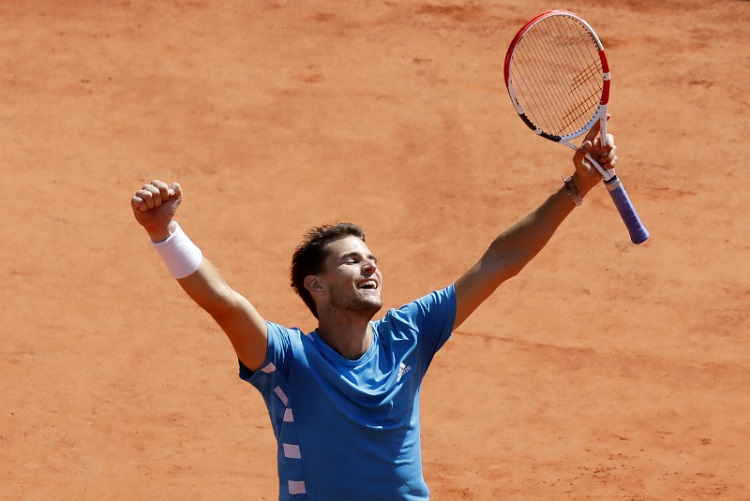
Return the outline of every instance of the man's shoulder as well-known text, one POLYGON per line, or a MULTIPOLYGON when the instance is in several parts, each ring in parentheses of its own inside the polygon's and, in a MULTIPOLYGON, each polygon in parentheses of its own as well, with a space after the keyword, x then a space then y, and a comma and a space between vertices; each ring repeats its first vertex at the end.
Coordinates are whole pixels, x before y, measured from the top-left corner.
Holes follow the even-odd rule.
POLYGON ((286 338, 294 340, 301 340, 310 334, 306 333, 301 329, 297 327, 288 327, 269 320, 265 320, 266 325, 270 336, 272 334, 278 337, 286 338))
POLYGON ((426 295, 409 302, 397 308, 390 309, 382 318, 373 324, 381 330, 389 328, 393 328, 398 325, 411 324, 419 323, 422 318, 448 311, 455 311, 455 291, 453 283, 445 288, 433 291, 426 295))
POLYGON ((430 310, 436 307, 443 306, 449 307, 455 304, 455 289, 453 284, 441 289, 435 290, 423 296, 404 304, 397 308, 390 309, 380 321, 386 320, 389 316, 408 315, 413 315, 417 314, 421 311, 430 310))
POLYGON ((268 344, 266 358, 258 371, 251 371, 239 360, 240 378, 254 384, 261 380, 272 380, 279 375, 286 377, 291 366, 307 359, 307 354, 311 344, 310 337, 312 333, 307 334, 297 327, 289 327, 270 321, 266 320, 268 335, 267 340, 268 344))

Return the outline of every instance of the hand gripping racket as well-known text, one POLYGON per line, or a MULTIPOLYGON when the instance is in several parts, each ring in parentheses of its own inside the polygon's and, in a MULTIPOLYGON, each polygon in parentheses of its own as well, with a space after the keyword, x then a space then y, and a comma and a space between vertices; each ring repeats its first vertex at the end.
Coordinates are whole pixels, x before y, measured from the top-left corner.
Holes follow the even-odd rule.
MULTIPOLYGON (((514 37, 506 53, 504 68, 505 83, 513 104, 524 123, 542 137, 578 149, 569 141, 586 133, 599 121, 602 144, 606 144, 607 109, 610 86, 610 73, 603 45, 589 24, 572 12, 561 10, 551 10, 535 17, 526 23, 514 37)), ((640 220, 622 184, 613 169, 605 169, 589 155, 587 159, 594 165, 602 176, 609 193, 629 232, 632 242, 639 244, 648 239, 649 233, 640 220)))

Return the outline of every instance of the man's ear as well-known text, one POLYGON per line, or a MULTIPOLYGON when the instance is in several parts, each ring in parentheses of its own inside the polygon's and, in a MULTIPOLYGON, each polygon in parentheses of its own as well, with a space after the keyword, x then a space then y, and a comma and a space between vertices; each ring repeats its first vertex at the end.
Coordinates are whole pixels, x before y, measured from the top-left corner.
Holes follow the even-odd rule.
POLYGON ((309 275, 305 277, 304 282, 303 282, 306 289, 312 294, 317 294, 321 293, 325 290, 325 286, 321 280, 315 275, 309 275))

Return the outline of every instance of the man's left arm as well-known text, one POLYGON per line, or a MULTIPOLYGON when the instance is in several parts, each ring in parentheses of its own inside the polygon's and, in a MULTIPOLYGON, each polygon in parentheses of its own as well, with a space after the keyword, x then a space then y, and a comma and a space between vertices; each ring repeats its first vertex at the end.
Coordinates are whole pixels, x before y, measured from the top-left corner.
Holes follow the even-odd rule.
MULTIPOLYGON (((477 263, 455 282, 457 308, 454 329, 458 328, 475 310, 484 301, 505 281, 519 273, 544 247, 565 218, 572 212, 577 204, 564 185, 540 205, 503 232, 495 239, 477 263)), ((598 159, 604 168, 614 168, 616 161, 616 147, 612 136, 608 135, 607 145, 603 147, 597 137, 598 125, 591 130, 574 156, 575 173, 572 180, 581 197, 601 181, 601 176, 585 158, 587 153, 598 159)))

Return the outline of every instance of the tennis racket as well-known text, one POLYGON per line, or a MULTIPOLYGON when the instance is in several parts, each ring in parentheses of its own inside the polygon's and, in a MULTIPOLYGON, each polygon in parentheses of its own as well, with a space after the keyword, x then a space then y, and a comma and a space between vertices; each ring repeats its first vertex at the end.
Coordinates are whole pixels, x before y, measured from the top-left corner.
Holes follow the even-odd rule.
MULTIPOLYGON (((610 87, 610 73, 603 45, 590 25, 584 20, 571 12, 563 10, 551 10, 538 15, 526 23, 514 37, 506 53, 504 68, 504 78, 512 103, 524 123, 542 137, 577 149, 572 140, 586 133, 599 121, 602 144, 606 144, 607 109, 610 87)), ((632 242, 639 244, 648 239, 649 233, 643 225, 614 169, 605 169, 589 155, 588 159, 600 173, 611 197, 630 234, 632 242)))

